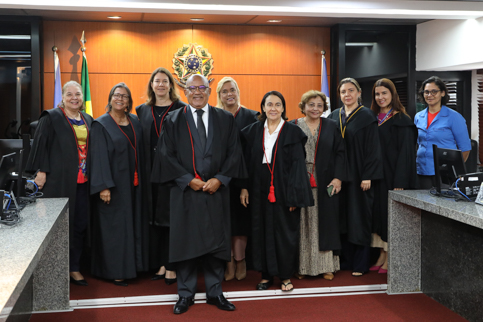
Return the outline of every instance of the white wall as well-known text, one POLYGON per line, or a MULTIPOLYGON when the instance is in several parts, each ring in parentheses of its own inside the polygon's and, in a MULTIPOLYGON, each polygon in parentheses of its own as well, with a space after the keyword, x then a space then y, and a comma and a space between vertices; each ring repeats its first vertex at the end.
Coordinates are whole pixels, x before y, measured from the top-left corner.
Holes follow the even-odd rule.
POLYGON ((483 68, 483 17, 477 19, 459 20, 435 20, 417 25, 416 42, 416 70, 421 71, 440 71, 463 70, 471 70, 483 68))
POLYGON ((459 20, 435 20, 417 25, 416 42, 416 70, 421 71, 448 71, 473 70, 472 74, 471 123, 471 131, 470 135, 471 139, 478 141, 478 134, 479 130, 477 96, 478 90, 477 86, 476 69, 483 69, 483 17, 477 19, 459 20))

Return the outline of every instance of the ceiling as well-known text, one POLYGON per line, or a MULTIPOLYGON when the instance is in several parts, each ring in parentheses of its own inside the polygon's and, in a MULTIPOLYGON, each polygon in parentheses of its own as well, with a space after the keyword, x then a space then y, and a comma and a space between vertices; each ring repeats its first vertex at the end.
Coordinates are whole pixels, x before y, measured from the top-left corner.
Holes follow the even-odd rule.
POLYGON ((332 26, 339 23, 376 24, 417 24, 434 19, 460 19, 483 17, 483 1, 443 1, 377 0, 367 1, 357 0, 347 1, 307 0, 303 1, 283 0, 265 0, 261 6, 259 0, 186 0, 182 3, 172 3, 153 0, 83 0, 79 1, 51 0, 32 0, 8 1, 0 0, 0 15, 9 16, 38 16, 46 20, 89 21, 113 21, 107 16, 121 16, 122 18, 114 21, 153 23, 188 23, 211 24, 268 25, 268 20, 283 20, 277 25, 302 26, 332 26), (204 18, 202 22, 193 22, 189 18, 204 18))

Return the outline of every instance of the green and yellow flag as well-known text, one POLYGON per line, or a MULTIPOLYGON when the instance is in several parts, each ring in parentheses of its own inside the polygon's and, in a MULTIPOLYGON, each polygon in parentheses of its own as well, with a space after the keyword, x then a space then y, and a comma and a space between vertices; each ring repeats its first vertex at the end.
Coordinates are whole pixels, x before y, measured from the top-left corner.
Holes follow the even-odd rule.
POLYGON ((83 60, 82 67, 81 80, 81 84, 84 95, 84 103, 86 107, 86 108, 85 112, 90 115, 93 116, 92 110, 92 106, 90 90, 89 75, 88 70, 87 59, 84 51, 83 53, 83 60))

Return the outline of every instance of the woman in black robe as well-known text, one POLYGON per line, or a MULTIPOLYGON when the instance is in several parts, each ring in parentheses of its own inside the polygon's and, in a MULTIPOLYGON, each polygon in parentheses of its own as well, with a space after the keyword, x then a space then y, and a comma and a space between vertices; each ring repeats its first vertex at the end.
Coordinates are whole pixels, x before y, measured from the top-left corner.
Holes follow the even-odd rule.
POLYGON ((89 132, 93 118, 84 112, 82 87, 76 81, 69 81, 62 87, 62 99, 57 108, 45 111, 41 114, 26 169, 33 172, 38 171, 35 182, 43 194, 43 198, 69 197, 69 235, 70 279, 73 284, 84 286, 88 285, 79 271, 83 245, 89 219, 89 192, 88 173, 89 168, 88 157, 88 143, 89 132))
MULTIPOLYGON (((239 196, 242 188, 247 188, 247 179, 232 179, 229 185, 230 191, 231 236, 232 254, 231 260, 227 265, 224 278, 227 281, 234 279, 241 280, 246 277, 246 265, 245 254, 250 228, 250 218, 249 209, 241 205, 239 196)), ((241 106, 240 101, 240 93, 238 85, 234 79, 230 77, 224 77, 219 82, 216 89, 217 95, 217 107, 221 108, 233 114, 237 128, 240 131, 247 126, 258 121, 257 117, 260 113, 241 106)), ((244 143, 242 139, 242 147, 244 143)))
POLYGON ((340 269, 339 260, 339 254, 341 247, 339 227, 339 197, 342 181, 346 180, 346 157, 343 139, 335 121, 320 117, 328 109, 325 94, 314 90, 310 90, 302 95, 299 107, 305 117, 294 120, 294 123, 298 125, 308 137, 307 143, 305 144, 307 172, 309 173, 315 205, 301 210, 298 278, 303 278, 304 275, 316 276, 322 274, 324 279, 331 280, 335 277, 333 273, 340 269))
POLYGON ((97 276, 114 281, 114 285, 123 286, 128 285, 125 279, 135 278, 138 271, 146 271, 148 264, 148 213, 145 209, 146 202, 142 197, 147 195, 142 191, 143 181, 147 179, 142 166, 144 162, 142 128, 137 116, 129 113, 132 107, 132 98, 129 88, 123 83, 119 83, 110 90, 107 108, 108 112, 95 120, 92 125, 91 142, 92 157, 91 176, 91 193, 94 197, 92 267, 92 273, 97 276))
POLYGON ((375 82, 372 92, 372 102, 371 109, 378 118, 379 137, 383 160, 384 180, 377 180, 374 184, 374 199, 372 247, 380 248, 380 255, 376 263, 369 270, 387 274, 387 259, 388 199, 388 190, 394 190, 413 189, 417 187, 416 157, 417 135, 417 129, 400 101, 395 86, 391 80, 383 78, 375 82))
MULTIPOLYGON (((176 110, 187 105, 180 100, 180 96, 176 87, 173 76, 166 68, 160 67, 153 71, 147 86, 147 102, 135 108, 143 129, 145 161, 143 165, 145 173, 150 177, 152 170, 152 166, 156 151, 156 147, 159 139, 165 118, 169 112, 176 110)), ((160 280, 165 278, 165 283, 169 285, 176 282, 176 274, 174 265, 169 263, 169 220, 170 202, 169 187, 166 185, 162 185, 145 180, 143 186, 148 202, 146 206, 149 214, 149 221, 150 225, 149 234, 149 270, 157 269, 157 273, 153 275, 152 280, 160 280)))
POLYGON ((304 145, 308 138, 299 127, 291 123, 285 122, 286 118, 285 114, 286 108, 282 94, 276 91, 270 91, 262 98, 260 121, 250 125, 241 131, 247 143, 245 154, 249 175, 249 188, 242 190, 240 197, 244 206, 250 204, 252 217, 252 224, 253 258, 254 268, 262 273, 262 281, 257 285, 256 290, 266 290, 272 285, 274 276, 280 277, 282 291, 292 291, 293 287, 290 277, 296 272, 300 224, 300 208, 313 206, 313 199, 309 179, 306 171, 304 145))
POLYGON ((361 276, 369 270, 369 258, 372 228, 372 216, 374 200, 373 182, 383 178, 382 161, 376 117, 371 110, 361 105, 361 89, 357 81, 352 78, 346 78, 340 81, 337 91, 344 106, 332 112, 329 117, 337 122, 339 129, 346 145, 348 168, 348 180, 343 183, 341 193, 340 216, 340 224, 342 245, 341 262, 341 269, 351 269, 353 276, 361 276))

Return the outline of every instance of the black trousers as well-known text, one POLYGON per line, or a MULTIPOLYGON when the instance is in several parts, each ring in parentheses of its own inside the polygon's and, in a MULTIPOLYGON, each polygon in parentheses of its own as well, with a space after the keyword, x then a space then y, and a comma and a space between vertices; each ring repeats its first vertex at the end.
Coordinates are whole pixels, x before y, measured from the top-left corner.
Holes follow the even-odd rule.
POLYGON ((370 247, 368 246, 357 245, 352 243, 347 240, 347 235, 341 235, 342 248, 341 253, 341 270, 351 270, 354 272, 359 272, 364 273, 369 271, 370 261, 370 247))
POLYGON ((70 249, 69 259, 70 265, 70 272, 76 272, 80 270, 80 260, 82 253, 84 240, 87 228, 88 222, 88 183, 85 183, 77 185, 74 219, 69 225, 73 225, 73 235, 71 240, 70 249))
POLYGON ((222 294, 222 289, 221 285, 224 275, 225 265, 225 261, 214 257, 210 254, 207 254, 199 258, 196 258, 176 263, 177 273, 177 279, 178 293, 180 297, 194 297, 197 289, 197 273, 198 261, 201 260, 204 273, 206 292, 207 298, 212 298, 222 294))

